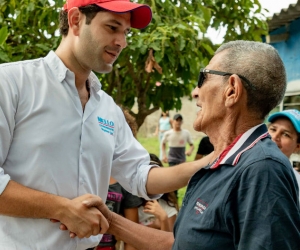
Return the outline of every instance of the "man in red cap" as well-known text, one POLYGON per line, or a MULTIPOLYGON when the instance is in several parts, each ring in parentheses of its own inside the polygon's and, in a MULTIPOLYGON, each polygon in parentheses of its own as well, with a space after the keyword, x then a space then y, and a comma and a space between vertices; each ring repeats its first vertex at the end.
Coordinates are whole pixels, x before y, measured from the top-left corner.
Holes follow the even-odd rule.
MULTIPOLYGON (((145 28, 151 20, 152 14, 149 6, 133 3, 128 0, 68 0, 60 14, 60 31, 63 39, 56 51, 50 51, 46 57, 28 61, 10 63, 0 65, 0 239, 0 249, 86 249, 96 246, 108 225, 106 220, 97 208, 88 208, 81 203, 89 197, 106 199, 110 176, 114 177, 124 188, 136 195, 146 198, 157 198, 154 193, 163 193, 165 189, 157 189, 156 181, 163 182, 159 177, 168 176, 171 183, 179 173, 179 168, 171 173, 158 175, 157 172, 169 170, 149 166, 149 154, 133 137, 121 110, 107 94, 101 90, 101 84, 93 72, 108 73, 121 52, 127 46, 126 37, 131 28, 145 28), (52 222, 59 221, 67 227, 70 232, 59 230, 59 223, 50 223, 50 218, 52 222)), ((170 184, 165 179, 163 184, 171 190, 185 185, 189 177, 185 167, 181 184, 170 184)))

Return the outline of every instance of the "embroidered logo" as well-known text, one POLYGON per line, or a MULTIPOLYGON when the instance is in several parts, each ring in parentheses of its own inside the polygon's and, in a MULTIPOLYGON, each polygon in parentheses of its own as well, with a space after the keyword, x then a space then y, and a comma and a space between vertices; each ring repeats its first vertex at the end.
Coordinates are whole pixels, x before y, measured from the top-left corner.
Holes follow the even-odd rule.
POLYGON ((207 203, 198 198, 195 205, 194 209, 196 210, 196 214, 203 214, 206 209, 207 209, 208 205, 207 203))
POLYGON ((101 128, 101 130, 111 135, 114 135, 114 122, 100 117, 98 117, 97 116, 99 125, 101 128))

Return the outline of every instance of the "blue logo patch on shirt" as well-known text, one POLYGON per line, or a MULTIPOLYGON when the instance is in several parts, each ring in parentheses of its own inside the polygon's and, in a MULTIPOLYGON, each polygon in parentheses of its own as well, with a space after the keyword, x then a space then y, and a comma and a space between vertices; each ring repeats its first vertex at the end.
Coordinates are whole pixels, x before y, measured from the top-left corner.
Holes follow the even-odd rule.
POLYGON ((100 117, 98 117, 97 116, 99 125, 101 128, 101 130, 111 135, 114 135, 114 122, 100 117))

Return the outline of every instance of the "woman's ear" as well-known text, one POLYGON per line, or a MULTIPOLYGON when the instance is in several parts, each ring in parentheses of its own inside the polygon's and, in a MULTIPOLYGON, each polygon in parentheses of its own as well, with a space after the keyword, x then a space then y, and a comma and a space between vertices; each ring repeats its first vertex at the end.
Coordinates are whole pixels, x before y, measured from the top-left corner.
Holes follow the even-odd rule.
POLYGON ((296 147, 293 153, 294 153, 298 154, 300 151, 300 143, 297 143, 296 147))

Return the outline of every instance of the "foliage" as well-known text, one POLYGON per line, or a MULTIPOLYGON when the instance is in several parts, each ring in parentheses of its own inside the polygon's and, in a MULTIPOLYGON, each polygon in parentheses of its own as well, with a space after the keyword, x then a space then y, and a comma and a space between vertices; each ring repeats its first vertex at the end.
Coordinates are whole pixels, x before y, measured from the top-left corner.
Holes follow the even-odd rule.
MULTIPOLYGON (((140 0, 151 6, 153 13, 153 19, 150 25, 144 30, 133 30, 128 39, 128 46, 121 54, 111 74, 99 75, 104 89, 108 94, 112 95, 117 103, 131 109, 136 99, 138 106, 138 113, 134 115, 140 127, 147 116, 158 109, 168 110, 181 108, 181 97, 189 95, 195 85, 200 67, 206 66, 217 46, 205 37, 208 27, 226 27, 225 41, 240 39, 255 40, 260 40, 262 35, 267 33, 267 24, 259 19, 261 8, 258 0, 164 0, 140 0), (162 74, 158 73, 161 66, 162 74)), ((60 40, 57 29, 58 25, 58 13, 64 2, 63 0, 50 1, 46 0, 0 0, 0 63, 34 58, 45 56, 50 49, 55 50, 60 40)))
POLYGON ((55 49, 58 45, 60 38, 57 34, 59 6, 63 6, 63 0, 59 0, 52 4, 47 0, 0 0, 0 63, 35 58, 45 56, 51 49, 55 49))
POLYGON ((133 30, 132 36, 128 38, 128 48, 123 51, 112 73, 101 77, 104 88, 109 94, 113 96, 116 102, 131 109, 136 99, 138 106, 138 114, 131 114, 136 117, 137 122, 140 127, 147 116, 160 108, 164 110, 181 109, 181 97, 189 95, 194 87, 198 76, 199 69, 207 65, 217 46, 205 37, 208 27, 223 27, 228 29, 224 41, 241 39, 248 40, 261 40, 261 36, 267 32, 267 24, 261 20, 261 7, 258 0, 201 0, 168 0, 164 1, 158 0, 146 0, 142 2, 150 5, 153 11, 153 19, 150 25, 144 30, 133 30), (162 75, 154 67, 149 74, 145 69, 150 65, 144 65, 152 50, 156 62, 162 69, 162 75), (157 87, 157 82, 162 84, 157 87))

